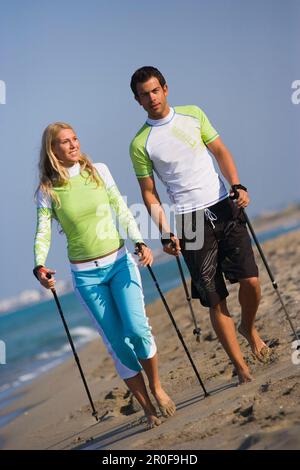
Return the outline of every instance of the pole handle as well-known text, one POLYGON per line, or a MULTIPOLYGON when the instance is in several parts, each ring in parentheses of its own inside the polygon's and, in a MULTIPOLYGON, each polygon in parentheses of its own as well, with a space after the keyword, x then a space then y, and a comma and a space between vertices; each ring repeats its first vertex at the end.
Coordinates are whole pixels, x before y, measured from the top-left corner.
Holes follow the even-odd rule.
MULTIPOLYGON (((51 273, 49 272, 47 272, 46 275, 47 279, 51 279, 52 277, 51 273)), ((50 288, 53 293, 56 293, 55 287, 51 287, 53 288, 50 288)))
POLYGON ((229 196, 230 199, 233 200, 237 200, 239 197, 239 193, 237 189, 233 187, 232 189, 231 187, 231 191, 235 194, 229 196))

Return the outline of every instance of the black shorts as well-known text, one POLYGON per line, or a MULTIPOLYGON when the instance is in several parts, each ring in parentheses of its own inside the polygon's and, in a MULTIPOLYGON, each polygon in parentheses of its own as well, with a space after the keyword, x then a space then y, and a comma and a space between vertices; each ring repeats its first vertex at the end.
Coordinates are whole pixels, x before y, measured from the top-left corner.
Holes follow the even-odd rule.
MULTIPOLYGON (((192 282, 192 286, 191 293, 193 298, 199 298, 203 306, 209 307, 213 307, 228 296, 228 292, 226 286, 223 275, 224 274, 226 279, 233 283, 237 282, 242 279, 253 277, 258 277, 258 269, 255 261, 250 238, 246 225, 242 210, 238 208, 231 199, 227 198, 208 208, 218 218, 212 222, 204 215, 204 243, 202 248, 194 250, 186 249, 185 246, 190 241, 185 238, 184 233, 185 219, 195 223, 196 217, 196 211, 188 215, 189 217, 185 214, 181 215, 182 233, 180 241, 183 256, 191 274, 192 282)), ((195 226, 192 231, 196 231, 195 226)))

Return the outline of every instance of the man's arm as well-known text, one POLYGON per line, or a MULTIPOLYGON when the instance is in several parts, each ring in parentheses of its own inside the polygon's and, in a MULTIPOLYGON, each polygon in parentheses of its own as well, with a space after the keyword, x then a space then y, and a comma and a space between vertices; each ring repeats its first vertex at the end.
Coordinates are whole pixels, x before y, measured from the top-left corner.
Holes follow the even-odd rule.
MULTIPOLYGON (((231 186, 236 184, 240 184, 237 168, 234 161, 233 157, 228 149, 222 141, 220 137, 218 137, 212 142, 206 145, 216 159, 219 167, 223 175, 231 186)), ((246 207, 249 203, 250 200, 247 192, 239 189, 239 197, 237 201, 238 207, 246 207)))
MULTIPOLYGON (((154 221, 158 227, 161 234, 166 233, 170 233, 170 226, 168 222, 158 194, 156 188, 155 182, 153 176, 149 176, 138 179, 140 186, 143 199, 149 214, 154 221)), ((176 248, 175 250, 168 245, 164 245, 164 250, 170 254, 179 254, 180 250, 179 240, 175 237, 171 239, 176 243, 176 248)))

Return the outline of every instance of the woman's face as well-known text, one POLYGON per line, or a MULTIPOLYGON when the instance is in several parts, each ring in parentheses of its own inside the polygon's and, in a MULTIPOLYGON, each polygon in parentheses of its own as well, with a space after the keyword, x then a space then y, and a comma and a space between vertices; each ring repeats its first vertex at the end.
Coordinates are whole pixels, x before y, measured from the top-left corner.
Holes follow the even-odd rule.
POLYGON ((61 129, 58 134, 53 144, 52 148, 55 155, 64 167, 71 167, 78 162, 80 155, 80 143, 76 135, 72 129, 61 129))

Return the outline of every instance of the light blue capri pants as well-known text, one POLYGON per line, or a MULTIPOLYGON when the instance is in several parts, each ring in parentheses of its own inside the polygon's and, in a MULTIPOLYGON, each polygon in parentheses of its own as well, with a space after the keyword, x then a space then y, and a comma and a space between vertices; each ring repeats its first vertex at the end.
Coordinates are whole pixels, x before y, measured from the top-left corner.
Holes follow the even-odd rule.
POLYGON ((111 264, 86 270, 72 271, 75 292, 91 316, 94 323, 115 363, 117 371, 122 379, 133 377, 142 369, 139 359, 148 359, 154 356, 157 350, 146 315, 140 273, 138 268, 131 254, 127 253, 111 264))

